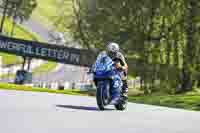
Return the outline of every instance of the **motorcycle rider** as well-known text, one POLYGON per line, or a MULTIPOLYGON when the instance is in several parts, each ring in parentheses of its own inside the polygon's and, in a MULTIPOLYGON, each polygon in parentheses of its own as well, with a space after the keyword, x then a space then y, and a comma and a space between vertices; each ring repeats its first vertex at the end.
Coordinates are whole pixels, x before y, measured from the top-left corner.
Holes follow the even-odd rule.
MULTIPOLYGON (((124 55, 120 52, 120 49, 118 44, 114 42, 110 42, 110 44, 109 42, 106 48, 106 51, 110 58, 114 61, 115 65, 116 68, 120 70, 122 70, 121 73, 123 85, 122 88, 122 95, 127 101, 128 97, 128 89, 127 78, 128 66, 125 59, 124 55)), ((114 96, 112 99, 111 103, 114 104, 118 101, 119 97, 120 96, 114 96)))

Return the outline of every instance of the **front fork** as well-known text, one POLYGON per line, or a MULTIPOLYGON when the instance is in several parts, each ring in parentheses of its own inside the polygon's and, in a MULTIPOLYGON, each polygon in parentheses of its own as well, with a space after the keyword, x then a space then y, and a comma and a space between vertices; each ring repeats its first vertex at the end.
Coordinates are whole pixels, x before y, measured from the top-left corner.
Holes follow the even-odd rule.
POLYGON ((103 81, 99 80, 94 80, 95 85, 96 87, 99 81, 104 87, 102 88, 107 89, 102 92, 104 92, 104 96, 110 100, 108 101, 111 101, 113 97, 117 96, 121 99, 123 98, 122 95, 123 94, 122 91, 122 87, 121 83, 119 79, 115 80, 101 80, 103 81))

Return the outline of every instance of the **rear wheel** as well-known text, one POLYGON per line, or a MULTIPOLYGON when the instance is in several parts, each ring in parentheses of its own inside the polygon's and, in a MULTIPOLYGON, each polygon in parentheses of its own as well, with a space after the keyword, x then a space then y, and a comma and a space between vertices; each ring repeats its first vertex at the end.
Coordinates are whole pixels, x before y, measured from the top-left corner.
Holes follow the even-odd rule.
POLYGON ((126 109, 127 107, 127 103, 122 104, 122 103, 115 105, 115 108, 118 110, 122 111, 126 109))
POLYGON ((127 105, 128 101, 124 98, 122 98, 119 103, 115 105, 115 107, 117 110, 121 110, 122 111, 126 109, 127 107, 127 105))

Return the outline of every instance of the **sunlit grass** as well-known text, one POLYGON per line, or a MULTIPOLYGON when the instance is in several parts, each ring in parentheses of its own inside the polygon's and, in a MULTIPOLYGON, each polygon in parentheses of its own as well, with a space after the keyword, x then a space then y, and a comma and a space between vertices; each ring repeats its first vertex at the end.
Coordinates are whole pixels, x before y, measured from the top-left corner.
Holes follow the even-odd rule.
POLYGON ((25 91, 40 92, 46 92, 50 93, 63 94, 78 95, 87 95, 83 93, 78 90, 69 90, 71 89, 67 90, 59 90, 44 88, 38 88, 34 87, 26 86, 11 84, 4 83, 0 83, 0 89, 3 90, 10 90, 25 91))
MULTIPOLYGON (((34 74, 32 75, 38 75, 39 74, 46 73, 50 72, 56 68, 57 64, 58 63, 52 62, 49 62, 45 63, 39 66, 34 69, 33 69, 32 73, 34 74)), ((15 74, 2 74, 4 75, 0 75, 0 78, 14 78, 15 76, 15 74)))
POLYGON ((129 97, 129 101, 139 103, 155 105, 162 106, 170 107, 175 108, 179 108, 191 110, 195 110, 199 111, 200 109, 200 94, 198 93, 194 94, 189 94, 171 95, 159 95, 141 96, 131 96, 129 97))
MULTIPOLYGON (((34 11, 32 17, 33 15, 33 19, 40 23, 44 26, 48 28, 50 27, 53 28, 54 26, 54 24, 58 16, 60 17, 64 17, 59 15, 63 12, 62 11, 66 12, 64 13, 70 16, 71 15, 73 11, 72 6, 72 1, 70 0, 66 0, 64 1, 68 3, 67 5, 64 9, 64 11, 62 5, 60 5, 58 4, 59 0, 44 0, 40 1, 38 0, 38 5, 36 9, 34 11)), ((62 26, 60 27, 61 26, 57 27, 56 26, 57 30, 62 30, 63 27, 62 26)), ((66 19, 63 21, 67 22, 70 18, 66 19)))
POLYGON ((33 74, 36 74, 41 73, 39 74, 44 73, 51 72, 57 65, 57 63, 53 62, 48 62, 44 64, 42 64, 42 65, 38 67, 33 70, 33 74))
MULTIPOLYGON (((27 40, 32 40, 36 41, 37 40, 41 40, 41 38, 36 34, 32 32, 31 32, 28 30, 19 25, 16 25, 14 32, 14 33, 13 37, 27 40)), ((13 55, 5 53, 0 53, 0 57, 1 56, 3 57, 2 62, 3 65, 16 64, 18 64, 22 62, 22 59, 20 57, 13 55)), ((4 27, 4 31, 7 35, 8 36, 9 36, 11 31, 12 31, 12 22, 8 19, 6 19, 5 22, 4 27)))

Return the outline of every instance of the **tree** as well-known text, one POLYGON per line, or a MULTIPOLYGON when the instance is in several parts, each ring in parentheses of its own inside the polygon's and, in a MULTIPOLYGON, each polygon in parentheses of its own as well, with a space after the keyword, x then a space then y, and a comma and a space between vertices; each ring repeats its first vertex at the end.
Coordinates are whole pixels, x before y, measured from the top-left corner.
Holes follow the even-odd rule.
POLYGON ((113 41, 120 43, 121 47, 125 52, 132 69, 136 75, 141 77, 144 89, 146 93, 150 93, 157 88, 167 88, 166 91, 172 93, 176 92, 177 88, 182 92, 192 89, 199 80, 200 74, 200 60, 199 58, 200 42, 199 30, 200 24, 199 14, 200 10, 200 1, 196 0, 155 0, 151 1, 141 0, 123 0, 119 1, 97 0, 95 2, 90 0, 85 1, 77 0, 73 0, 74 10, 74 24, 71 30, 74 34, 74 37, 78 39, 82 45, 88 48, 95 47, 102 49, 105 47, 106 42, 113 41))
MULTIPOLYGON (((8 8, 4 11, 6 11, 5 13, 7 17, 8 15, 8 17, 13 19, 13 28, 14 30, 15 22, 15 21, 20 20, 18 21, 22 22, 29 19, 33 11, 37 6, 37 1, 35 0, 2 0, 1 5, 1 7, 6 7, 8 8)), ((13 29, 11 35, 14 32, 13 29)))

